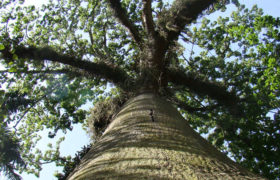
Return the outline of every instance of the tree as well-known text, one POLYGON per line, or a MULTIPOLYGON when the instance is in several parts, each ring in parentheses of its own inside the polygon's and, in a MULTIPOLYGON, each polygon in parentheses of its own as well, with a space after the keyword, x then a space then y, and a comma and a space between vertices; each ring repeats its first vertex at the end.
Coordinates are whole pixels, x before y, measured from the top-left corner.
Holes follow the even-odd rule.
POLYGON ((169 4, 160 0, 126 1, 115 0, 99 1, 92 0, 86 1, 64 0, 43 5, 40 10, 32 6, 23 6, 21 2, 7 1, 1 2, 1 29, 0 42, 1 62, 5 68, 1 72, 2 96, 1 123, 14 127, 15 133, 22 141, 22 155, 27 164, 26 171, 38 174, 43 163, 56 162, 58 166, 66 163, 70 157, 60 157, 59 146, 43 154, 40 150, 31 151, 39 137, 35 133, 48 128, 50 138, 54 137, 59 130, 65 132, 72 129, 72 124, 85 122, 86 112, 78 108, 90 100, 106 109, 105 115, 101 113, 89 124, 97 136, 104 133, 86 156, 72 177, 78 176, 80 168, 87 167, 88 159, 95 163, 91 168, 97 170, 95 176, 103 177, 107 171, 112 175, 124 176, 124 171, 117 173, 115 164, 121 165, 129 173, 134 161, 140 171, 133 175, 158 178, 167 175, 171 178, 181 174, 179 169, 189 169, 187 176, 205 177, 207 175, 216 176, 257 177, 226 158, 190 129, 188 124, 202 134, 208 134, 208 139, 220 150, 248 169, 272 179, 279 176, 279 124, 279 29, 280 20, 271 16, 263 15, 261 10, 256 7, 249 11, 235 1, 231 1, 239 9, 230 16, 213 21, 201 18, 218 10, 224 11, 229 1, 177 0, 169 4), (135 110, 135 119, 123 118, 128 111, 132 112, 131 108, 135 110), (166 101, 176 106, 187 121, 182 118, 166 101), (104 167, 104 163, 113 169, 98 171, 97 166, 104 167), (189 159, 178 160, 178 156, 185 157, 189 154, 189 159), (135 154, 131 155, 128 150, 133 147, 135 154), (18 98, 10 98, 10 94, 15 94, 18 98), (137 102, 140 98, 145 105, 137 102), (191 144, 191 148, 187 148, 187 143, 191 144), (130 158, 124 160, 125 155, 130 158), (156 157, 161 160, 155 162, 156 157), (136 158, 143 155, 140 160, 136 158), (148 171, 161 173, 148 173, 148 171))
POLYGON ((8 178, 12 180, 16 180, 20 179, 20 176, 14 172, 15 167, 13 166, 18 165, 24 168, 25 164, 21 156, 20 155, 19 146, 20 148, 19 141, 19 140, 10 138, 12 137, 11 132, 4 126, 3 128, 1 125, 0 130, 1 134, 0 141, 0 156, 1 160, 0 165, 0 171, 4 173, 8 178))

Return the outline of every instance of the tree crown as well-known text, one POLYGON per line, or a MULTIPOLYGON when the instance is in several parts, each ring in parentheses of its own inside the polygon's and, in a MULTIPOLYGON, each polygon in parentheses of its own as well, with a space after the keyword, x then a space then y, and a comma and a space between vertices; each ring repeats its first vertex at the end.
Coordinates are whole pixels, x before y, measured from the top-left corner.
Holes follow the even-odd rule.
MULTIPOLYGON (((53 149, 44 153, 38 150, 35 158, 32 148, 38 139, 37 132, 47 129, 51 139, 59 131, 72 130, 73 124, 85 123, 87 112, 79 107, 89 101, 104 107, 108 102, 108 97, 116 98, 115 102, 120 104, 126 99, 140 92, 148 90, 161 95, 177 106, 192 126, 201 133, 208 133, 208 140, 221 150, 249 169, 271 178, 279 176, 279 154, 277 154, 280 145, 277 140, 279 136, 279 48, 280 34, 278 29, 280 19, 264 14, 255 6, 250 11, 236 1, 227 1, 178 0, 168 3, 161 0, 152 1, 148 0, 109 0, 103 1, 91 0, 85 1, 65 0, 44 4, 39 8, 33 5, 25 6, 22 1, 10 1, 6 0, 1 3, 0 45, 1 63, 0 79, 1 83, 0 116, 1 126, 14 127, 14 133, 22 142, 22 155, 27 164, 26 171, 37 173, 43 163, 52 162, 63 165, 67 158, 59 156, 59 148, 53 149), (203 17, 218 11, 224 11, 229 2, 236 4, 237 10, 228 17, 220 17, 214 21, 203 17)), ((94 129, 100 128, 98 132, 108 123, 107 118, 105 122, 91 121, 94 129)))

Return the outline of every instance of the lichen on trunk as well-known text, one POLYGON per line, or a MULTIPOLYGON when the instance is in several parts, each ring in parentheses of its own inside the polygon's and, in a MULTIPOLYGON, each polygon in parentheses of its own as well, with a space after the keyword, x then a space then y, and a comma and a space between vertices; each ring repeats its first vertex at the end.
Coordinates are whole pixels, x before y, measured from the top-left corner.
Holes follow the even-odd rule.
POLYGON ((223 154, 217 150, 190 127, 187 122, 171 104, 154 94, 150 93, 143 93, 131 99, 122 107, 121 111, 117 114, 100 139, 92 148, 83 159, 79 165, 68 178, 72 180, 85 179, 263 179, 242 168, 223 154))

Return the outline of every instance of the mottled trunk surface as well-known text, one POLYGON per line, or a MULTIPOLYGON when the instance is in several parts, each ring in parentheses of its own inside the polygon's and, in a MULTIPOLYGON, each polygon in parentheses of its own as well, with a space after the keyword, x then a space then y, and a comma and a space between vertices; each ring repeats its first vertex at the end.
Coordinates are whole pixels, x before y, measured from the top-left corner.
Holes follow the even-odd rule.
POLYGON ((106 130, 104 134, 84 158, 81 164, 68 178, 72 180, 85 179, 177 179, 187 180, 193 179, 262 179, 242 168, 218 151, 191 128, 187 122, 171 104, 156 96, 150 93, 146 93, 133 98, 126 103, 106 130))

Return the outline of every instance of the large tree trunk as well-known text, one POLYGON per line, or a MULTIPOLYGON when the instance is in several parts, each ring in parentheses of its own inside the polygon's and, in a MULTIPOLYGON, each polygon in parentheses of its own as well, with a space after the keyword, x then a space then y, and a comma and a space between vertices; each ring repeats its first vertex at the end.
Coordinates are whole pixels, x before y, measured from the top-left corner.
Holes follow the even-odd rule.
POLYGON ((217 150, 190 127, 187 122, 171 104, 153 94, 149 93, 144 93, 130 100, 126 103, 106 130, 104 134, 101 138, 92 148, 83 159, 79 167, 67 178, 73 180, 84 179, 181 179, 185 180, 190 179, 264 179, 253 174, 242 168, 217 150))

